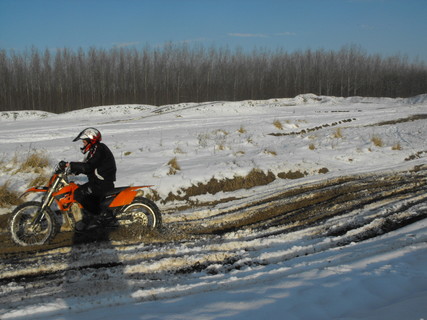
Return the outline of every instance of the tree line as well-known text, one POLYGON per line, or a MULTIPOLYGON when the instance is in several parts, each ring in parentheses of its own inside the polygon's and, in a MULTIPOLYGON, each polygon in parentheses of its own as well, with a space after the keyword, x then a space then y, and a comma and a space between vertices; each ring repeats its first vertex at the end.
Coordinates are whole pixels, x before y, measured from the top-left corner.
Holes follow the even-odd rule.
POLYGON ((317 50, 298 51, 290 53, 284 50, 255 49, 251 52, 235 49, 170 44, 160 48, 145 47, 139 50, 126 48, 101 49, 97 48, 71 50, 64 48, 53 51, 33 48, 20 52, 0 50, 0 111, 15 110, 41 110, 58 113, 94 106, 121 104, 139 104, 162 105, 184 102, 229 101, 294 97, 303 93, 344 97, 353 96, 409 97, 427 92, 427 66, 422 62, 416 61, 410 62, 406 57, 399 55, 386 57, 366 53, 358 46, 346 46, 337 51, 317 50))

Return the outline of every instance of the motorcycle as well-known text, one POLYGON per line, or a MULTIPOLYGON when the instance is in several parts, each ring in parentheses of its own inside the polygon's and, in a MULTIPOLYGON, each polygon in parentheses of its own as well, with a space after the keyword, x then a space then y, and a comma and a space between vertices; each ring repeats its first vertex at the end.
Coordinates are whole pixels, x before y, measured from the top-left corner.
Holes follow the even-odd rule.
MULTIPOLYGON (((42 187, 31 187, 20 196, 22 197, 30 193, 39 193, 42 197, 41 201, 28 201, 16 207, 12 213, 9 222, 11 238, 19 246, 30 246, 47 244, 63 229, 73 230, 76 223, 82 219, 82 206, 74 199, 74 192, 80 185, 68 180, 69 173, 65 166, 65 162, 61 161, 56 167, 47 185, 42 187)), ((161 213, 154 202, 144 197, 141 189, 152 187, 150 184, 146 186, 127 186, 115 188, 106 194, 101 203, 102 212, 108 212, 114 218, 118 227, 137 224, 140 228, 141 234, 160 228, 162 223, 161 213)))

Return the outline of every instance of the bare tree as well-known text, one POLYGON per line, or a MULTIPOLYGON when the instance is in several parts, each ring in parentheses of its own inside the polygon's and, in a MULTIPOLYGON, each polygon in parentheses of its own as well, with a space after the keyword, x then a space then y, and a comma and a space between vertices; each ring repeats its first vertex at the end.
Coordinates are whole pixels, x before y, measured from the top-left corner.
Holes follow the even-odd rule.
POLYGON ((309 50, 290 53, 282 49, 274 52, 263 49, 256 49, 248 53, 239 48, 233 51, 226 47, 206 49, 202 46, 176 45, 171 43, 161 48, 145 47, 139 51, 135 49, 115 48, 110 50, 91 48, 86 51, 80 48, 75 51, 65 48, 52 52, 46 49, 42 52, 35 48, 21 52, 0 50, 0 110, 38 109, 53 112, 61 112, 98 105, 134 103, 159 105, 189 101, 264 99, 278 97, 291 97, 308 92, 321 95, 349 96, 353 95, 372 96, 407 97, 427 92, 427 66, 422 61, 416 60, 411 63, 407 58, 398 55, 384 58, 379 55, 369 55, 356 45, 346 46, 339 51, 309 50))

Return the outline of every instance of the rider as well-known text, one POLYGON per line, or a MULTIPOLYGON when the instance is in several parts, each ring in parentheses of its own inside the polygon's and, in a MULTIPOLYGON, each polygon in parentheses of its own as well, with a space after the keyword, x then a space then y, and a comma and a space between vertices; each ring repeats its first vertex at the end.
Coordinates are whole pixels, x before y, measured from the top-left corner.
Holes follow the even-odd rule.
POLYGON ((110 149, 103 143, 101 143, 102 137, 100 131, 91 127, 81 131, 73 141, 74 142, 82 139, 83 145, 80 149, 85 156, 83 162, 71 162, 67 163, 68 170, 73 174, 85 174, 88 178, 88 182, 82 185, 76 190, 74 195, 76 200, 83 206, 83 220, 76 224, 76 230, 81 231, 91 227, 94 219, 101 214, 100 203, 106 193, 114 188, 114 182, 116 179, 116 166, 115 159, 110 149))

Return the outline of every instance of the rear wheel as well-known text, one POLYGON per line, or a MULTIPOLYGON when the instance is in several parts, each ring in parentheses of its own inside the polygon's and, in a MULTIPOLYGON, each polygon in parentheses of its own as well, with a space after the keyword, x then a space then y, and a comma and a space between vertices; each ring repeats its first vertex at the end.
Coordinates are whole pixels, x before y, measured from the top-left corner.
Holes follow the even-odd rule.
POLYGON ((40 221, 34 225, 31 222, 39 211, 41 206, 41 202, 31 201, 18 206, 12 213, 9 223, 11 238, 17 244, 23 246, 41 245, 49 242, 58 232, 58 225, 53 212, 47 207, 43 212, 40 221))
POLYGON ((136 224, 142 227, 143 231, 148 232, 148 231, 160 228, 162 223, 161 215, 159 210, 155 203, 145 198, 139 197, 134 199, 132 203, 128 205, 123 207, 123 208, 116 217, 120 225, 132 225, 136 224))

